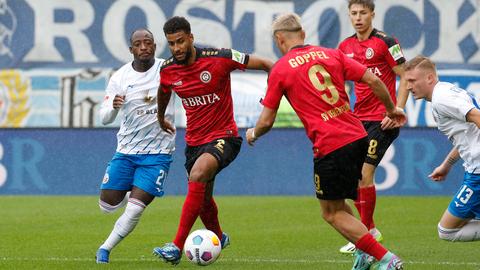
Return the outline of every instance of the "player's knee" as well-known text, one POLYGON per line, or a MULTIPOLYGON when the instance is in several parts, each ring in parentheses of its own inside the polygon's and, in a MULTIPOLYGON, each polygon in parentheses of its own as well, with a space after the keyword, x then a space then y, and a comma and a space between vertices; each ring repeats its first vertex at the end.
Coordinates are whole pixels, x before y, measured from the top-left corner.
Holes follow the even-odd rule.
POLYGON ((334 223, 335 219, 335 214, 332 212, 327 211, 323 211, 322 213, 322 217, 327 223, 332 224, 334 223))
POLYGON ((192 171, 189 176, 189 179, 192 181, 197 182, 201 182, 203 180, 208 179, 208 178, 207 174, 204 171, 198 170, 194 171, 192 171))
POLYGON ((99 207, 102 212, 106 214, 107 214, 111 213, 115 211, 123 205, 124 204, 120 203, 116 205, 111 205, 101 200, 99 200, 99 207))
POLYGON ((443 228, 439 223, 437 227, 439 238, 443 240, 448 241, 454 242, 458 240, 457 238, 457 234, 458 230, 454 229, 449 229, 443 228))

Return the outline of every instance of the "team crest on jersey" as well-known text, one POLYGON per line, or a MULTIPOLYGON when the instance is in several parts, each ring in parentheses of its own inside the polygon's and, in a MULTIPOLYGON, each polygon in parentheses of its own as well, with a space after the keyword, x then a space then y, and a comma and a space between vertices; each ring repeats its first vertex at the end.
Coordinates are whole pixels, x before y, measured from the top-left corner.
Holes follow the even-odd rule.
POLYGON ((200 74, 200 78, 203 83, 207 83, 210 82, 211 78, 211 73, 208 71, 202 71, 200 74))
POLYGON ((109 179, 109 174, 107 173, 106 172, 103 178, 102 183, 104 184, 108 183, 109 179))
POLYGON ((370 59, 373 58, 374 54, 374 50, 371 48, 367 48, 365 55, 366 59, 370 59))

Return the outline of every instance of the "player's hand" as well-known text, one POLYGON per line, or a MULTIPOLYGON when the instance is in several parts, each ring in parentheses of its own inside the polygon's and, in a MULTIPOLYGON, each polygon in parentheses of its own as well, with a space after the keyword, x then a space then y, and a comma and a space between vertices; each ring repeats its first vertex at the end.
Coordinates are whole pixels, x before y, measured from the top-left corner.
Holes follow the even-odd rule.
POLYGON ((250 146, 253 146, 255 141, 257 140, 257 138, 254 134, 254 128, 251 128, 247 129, 246 133, 246 137, 247 141, 250 146))
POLYGON ((113 102, 113 108, 117 110, 121 108, 121 105, 122 107, 125 101, 125 96, 121 96, 117 94, 118 95, 115 95, 113 102))
POLYGON ((434 169, 434 171, 427 177, 429 177, 434 181, 441 181, 445 180, 445 178, 449 171, 449 170, 450 169, 443 165, 441 165, 434 169))
POLYGON ((402 108, 396 107, 395 108, 393 111, 389 112, 387 110, 387 117, 394 121, 396 126, 397 127, 401 127, 405 125, 407 121, 407 117, 405 113, 402 108))
POLYGON ((385 116, 383 120, 381 122, 381 129, 384 130, 392 129, 398 127, 398 124, 393 120, 386 116, 385 116))
POLYGON ((176 131, 175 127, 168 121, 164 119, 159 119, 158 121, 162 130, 163 130, 168 133, 173 135, 176 131))

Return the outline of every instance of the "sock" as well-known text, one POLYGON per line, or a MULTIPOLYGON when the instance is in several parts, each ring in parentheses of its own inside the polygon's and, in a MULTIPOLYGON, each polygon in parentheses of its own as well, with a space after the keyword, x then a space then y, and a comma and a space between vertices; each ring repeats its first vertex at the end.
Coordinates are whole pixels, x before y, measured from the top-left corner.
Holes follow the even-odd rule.
POLYGON ((367 233, 359 239, 355 244, 356 247, 366 253, 374 257, 378 260, 381 260, 385 255, 385 254, 389 251, 385 248, 373 238, 373 236, 368 233, 367 233))
POLYGON ((373 218, 376 202, 376 191, 375 186, 368 186, 370 187, 365 187, 360 189, 360 196, 363 202, 361 206, 361 219, 362 223, 366 226, 368 230, 375 228, 375 224, 374 223, 373 218))
POLYGON ((125 206, 128 201, 129 197, 131 192, 129 190, 125 195, 122 201, 116 205, 111 205, 99 199, 99 206, 103 213, 107 214, 111 213, 124 206, 125 206))
POLYGON ((105 249, 110 251, 114 247, 135 228, 146 206, 143 202, 133 198, 130 198, 125 209, 124 213, 120 216, 116 222, 112 231, 107 239, 99 248, 105 249))
POLYGON ((438 223, 438 229, 439 237, 444 240, 452 241, 453 242, 457 241, 461 242, 474 241, 480 240, 480 220, 471 220, 461 228, 453 229, 448 229, 444 228, 438 223))
POLYGON ((180 250, 182 250, 186 239, 190 231, 196 220, 199 215, 203 205, 205 194, 206 187, 206 183, 198 182, 194 182, 188 181, 188 190, 186 198, 182 208, 182 211, 179 225, 176 236, 173 242, 180 250))
POLYGON ((360 217, 362 216, 361 211, 362 206, 364 203, 362 200, 361 194, 363 193, 360 192, 360 188, 358 188, 357 191, 357 198, 354 202, 354 204, 358 212, 360 217))
POLYGON ((218 216, 218 209, 213 197, 208 201, 205 201, 202 209, 200 213, 200 217, 203 223, 207 229, 214 232, 221 240, 222 236, 222 231, 219 223, 218 216))

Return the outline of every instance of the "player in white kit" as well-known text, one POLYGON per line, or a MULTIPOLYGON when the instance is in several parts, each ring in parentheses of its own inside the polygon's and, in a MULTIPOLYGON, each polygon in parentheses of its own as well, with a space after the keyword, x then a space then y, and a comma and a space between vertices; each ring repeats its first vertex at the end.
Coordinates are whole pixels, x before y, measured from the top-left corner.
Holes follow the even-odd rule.
POLYGON ((438 81, 435 64, 425 56, 418 56, 407 62, 405 69, 406 73, 407 87, 416 99, 424 99, 431 102, 433 114, 439 130, 447 136, 452 143, 454 147, 442 163, 428 176, 435 181, 442 181, 448 173, 455 162, 459 159, 463 158, 465 171, 463 182, 442 217, 438 225, 438 232, 441 239, 452 241, 473 241, 480 240, 480 192, 480 110, 479 103, 472 94, 450 83, 438 81))
MULTIPOLYGON (((163 59, 154 58, 156 46, 152 32, 146 29, 138 29, 131 34, 130 41, 130 51, 133 56, 134 60, 121 67, 110 79, 100 113, 103 125, 112 123, 121 111, 121 122, 117 137, 117 149, 106 170, 101 186, 101 192, 99 202, 100 209, 106 213, 110 213, 126 204, 125 211, 116 222, 112 231, 106 240, 96 252, 96 263, 108 263, 111 250, 134 229, 147 205, 156 197, 160 197, 164 195, 163 186, 169 170, 175 145, 175 135, 167 133, 160 128, 157 119, 157 106, 156 95, 160 80, 160 67, 163 63, 163 59)), ((166 114, 167 120, 173 122, 174 102, 172 96, 167 107, 166 114)))

